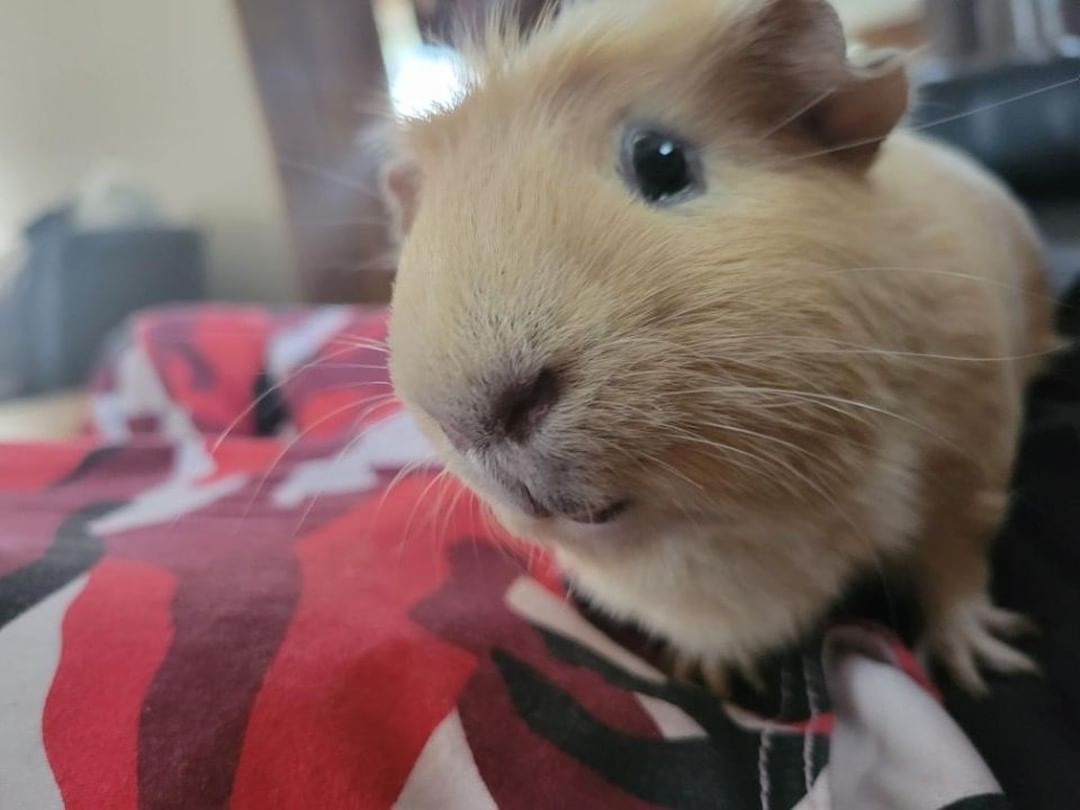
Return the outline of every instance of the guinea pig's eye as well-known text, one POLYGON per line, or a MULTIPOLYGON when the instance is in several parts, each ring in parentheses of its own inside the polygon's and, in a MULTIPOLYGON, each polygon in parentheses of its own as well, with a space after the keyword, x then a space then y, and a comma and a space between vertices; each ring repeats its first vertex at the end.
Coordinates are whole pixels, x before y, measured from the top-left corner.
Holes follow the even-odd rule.
POLYGON ((703 188, 699 157, 690 146, 674 136, 652 130, 633 130, 628 133, 624 141, 622 158, 623 172, 627 179, 645 201, 655 204, 664 204, 680 201, 703 188))

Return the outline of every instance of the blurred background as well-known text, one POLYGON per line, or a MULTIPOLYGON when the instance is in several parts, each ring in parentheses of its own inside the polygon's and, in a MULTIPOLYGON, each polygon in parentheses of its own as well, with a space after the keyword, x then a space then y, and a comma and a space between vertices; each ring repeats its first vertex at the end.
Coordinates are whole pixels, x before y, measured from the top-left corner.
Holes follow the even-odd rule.
MULTIPOLYGON (((482 13, 489 0, 97 0, 5 0, 0 9, 0 436, 34 433, 26 414, 52 431, 74 403, 108 336, 136 310, 172 302, 223 300, 281 305, 323 302, 381 304, 388 299, 392 277, 384 214, 372 182, 375 167, 358 136, 390 111, 413 113, 454 96, 456 81, 451 35, 455 18, 482 13)), ((852 36, 872 44, 912 48, 923 103, 914 121, 970 150, 1023 193, 1050 237, 1057 273, 1080 267, 1077 165, 1080 140, 1079 0, 834 0, 852 36)), ((523 25, 536 15, 544 0, 520 2, 523 25)))

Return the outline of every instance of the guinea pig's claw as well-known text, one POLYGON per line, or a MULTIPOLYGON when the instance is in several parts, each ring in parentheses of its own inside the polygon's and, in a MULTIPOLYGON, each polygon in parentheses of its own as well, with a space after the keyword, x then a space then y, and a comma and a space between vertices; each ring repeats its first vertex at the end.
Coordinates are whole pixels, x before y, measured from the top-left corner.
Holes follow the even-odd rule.
POLYGON ((692 681, 697 663, 693 657, 669 647, 664 650, 663 659, 671 678, 680 681, 692 681))
POLYGON ((760 695, 764 695, 768 692, 768 688, 765 679, 762 675, 760 668, 757 664, 748 664, 741 668, 740 672, 742 677, 751 688, 760 695))
POLYGON ((717 697, 725 698, 730 696, 731 688, 731 677, 730 670, 727 665, 715 661, 702 665, 702 679, 709 692, 717 697))
POLYGON ((703 684, 710 693, 719 698, 729 697, 731 690, 731 671, 729 665, 717 659, 705 660, 669 647, 665 652, 667 668, 672 678, 678 681, 703 684))
POLYGON ((955 608, 946 616, 937 621, 925 642, 955 682, 974 696, 985 696, 989 690, 985 679, 979 669, 980 664, 988 670, 1004 674, 1038 674, 1040 668, 1028 655, 1018 650, 1005 640, 1036 633, 1038 628, 1023 615, 996 607, 984 598, 971 600, 955 608))

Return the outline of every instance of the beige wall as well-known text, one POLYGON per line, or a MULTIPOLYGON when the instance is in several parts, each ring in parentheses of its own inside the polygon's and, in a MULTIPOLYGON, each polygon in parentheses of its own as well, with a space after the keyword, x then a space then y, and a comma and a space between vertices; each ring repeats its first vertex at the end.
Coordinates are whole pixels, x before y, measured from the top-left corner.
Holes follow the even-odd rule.
POLYGON ((849 30, 857 32, 883 25, 889 25, 907 22, 917 18, 922 12, 923 0, 831 0, 849 30))
POLYGON ((206 229, 211 264, 210 292, 218 297, 281 300, 297 295, 286 223, 272 155, 231 0, 0 0, 0 241, 43 206, 70 195, 93 166, 104 157, 123 161, 157 192, 173 212, 206 229))

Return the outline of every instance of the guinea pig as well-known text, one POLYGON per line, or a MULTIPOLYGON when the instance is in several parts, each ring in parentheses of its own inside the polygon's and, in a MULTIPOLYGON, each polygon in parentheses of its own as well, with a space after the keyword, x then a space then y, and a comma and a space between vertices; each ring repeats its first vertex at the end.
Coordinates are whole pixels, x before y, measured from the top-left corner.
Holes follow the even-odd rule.
POLYGON ((1054 341, 1037 237, 1023 211, 997 183, 957 153, 898 128, 910 95, 897 54, 849 52, 839 21, 826 0, 580 0, 545 19, 527 35, 493 23, 469 50, 469 85, 452 105, 398 125, 384 186, 397 212, 401 241, 389 336, 393 385, 453 473, 478 494, 511 533, 552 549, 576 590, 616 619, 634 623, 668 644, 679 662, 695 664, 719 693, 732 673, 750 672, 764 655, 804 638, 853 579, 889 569, 909 573, 926 621, 926 645, 956 681, 975 693, 986 689, 980 665, 1005 673, 1036 669, 1009 641, 1029 626, 1023 617, 995 606, 988 595, 988 546, 1004 514, 1020 421, 1023 388, 1054 341))

